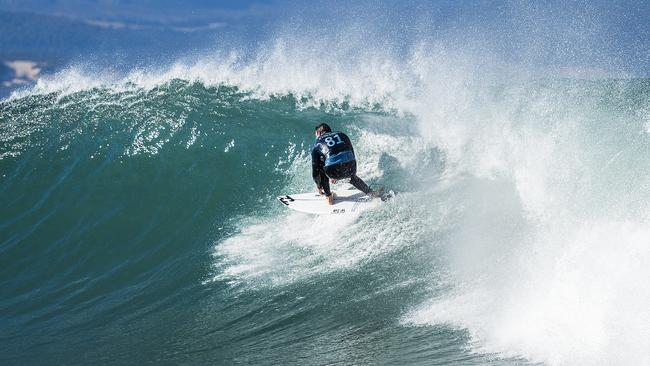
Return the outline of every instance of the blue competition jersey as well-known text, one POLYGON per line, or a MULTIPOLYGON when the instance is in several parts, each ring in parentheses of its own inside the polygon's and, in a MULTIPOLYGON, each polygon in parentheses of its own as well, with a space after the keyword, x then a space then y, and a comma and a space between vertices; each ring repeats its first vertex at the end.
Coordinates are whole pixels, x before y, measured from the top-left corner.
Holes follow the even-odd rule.
POLYGON ((346 163, 355 160, 354 152, 352 145, 348 136, 341 132, 331 132, 322 135, 318 138, 312 150, 312 162, 321 162, 323 166, 329 166, 346 163))

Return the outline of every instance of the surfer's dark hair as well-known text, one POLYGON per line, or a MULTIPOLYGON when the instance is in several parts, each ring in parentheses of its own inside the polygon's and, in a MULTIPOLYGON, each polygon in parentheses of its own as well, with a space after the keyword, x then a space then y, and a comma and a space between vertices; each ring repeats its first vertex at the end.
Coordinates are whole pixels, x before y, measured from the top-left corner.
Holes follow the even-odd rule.
POLYGON ((332 131, 329 125, 325 123, 322 123, 317 126, 316 125, 315 131, 318 132, 322 132, 320 133, 326 132, 330 132, 332 131))

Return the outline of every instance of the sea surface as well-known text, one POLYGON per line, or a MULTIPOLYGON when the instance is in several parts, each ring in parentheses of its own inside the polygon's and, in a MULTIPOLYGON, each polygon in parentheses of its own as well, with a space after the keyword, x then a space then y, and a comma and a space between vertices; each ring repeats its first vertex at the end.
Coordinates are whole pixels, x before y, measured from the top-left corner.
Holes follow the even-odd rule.
POLYGON ((288 40, 271 43, 254 54, 218 53, 161 66, 120 72, 76 65, 48 76, 0 101, 0 365, 470 365, 650 365, 650 80, 642 77, 594 77, 592 70, 572 74, 518 70, 513 65, 491 64, 472 52, 456 52, 445 45, 421 44, 394 57, 389 53, 319 52, 288 40), (275 196, 314 190, 310 175, 310 154, 314 126, 323 121, 351 136, 358 159, 358 175, 374 187, 384 186, 399 192, 395 199, 358 215, 314 216, 288 211, 275 196))

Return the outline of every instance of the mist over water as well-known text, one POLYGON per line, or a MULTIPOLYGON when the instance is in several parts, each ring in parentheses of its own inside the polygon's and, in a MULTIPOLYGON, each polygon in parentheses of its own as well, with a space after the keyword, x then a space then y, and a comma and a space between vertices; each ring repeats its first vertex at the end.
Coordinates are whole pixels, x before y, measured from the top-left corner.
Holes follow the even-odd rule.
POLYGON ((0 223, 1 336, 9 351, 1 359, 12 364, 41 363, 48 359, 65 364, 151 362, 261 364, 392 364, 494 364, 607 365, 648 364, 650 288, 645 280, 650 276, 649 223, 650 81, 639 77, 647 44, 628 41, 636 34, 613 33, 626 13, 593 5, 560 9, 511 2, 488 8, 443 4, 390 14, 402 5, 367 7, 362 16, 353 17, 335 7, 322 20, 337 18, 335 25, 294 21, 279 24, 273 36, 253 49, 209 50, 174 63, 117 73, 78 63, 1 102, 0 113, 0 223), (274 201, 275 196, 314 189, 309 175, 312 126, 323 120, 351 135, 359 161, 359 175, 373 186, 385 186, 401 191, 395 200, 356 216, 317 217, 290 212, 274 201))

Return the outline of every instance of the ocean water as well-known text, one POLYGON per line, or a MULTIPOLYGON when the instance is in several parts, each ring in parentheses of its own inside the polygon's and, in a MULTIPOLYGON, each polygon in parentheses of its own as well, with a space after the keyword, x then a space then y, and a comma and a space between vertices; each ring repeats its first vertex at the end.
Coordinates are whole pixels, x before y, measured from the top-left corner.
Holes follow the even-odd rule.
POLYGON ((424 43, 395 55, 370 52, 352 60, 346 50, 312 55, 300 44, 280 40, 252 55, 214 54, 159 67, 116 72, 74 65, 0 101, 0 361, 3 365, 76 364, 445 365, 650 365, 650 247, 650 80, 641 78, 582 77, 594 70, 580 69, 576 78, 502 67, 443 45, 424 43), (309 155, 314 126, 323 120, 351 135, 359 160, 359 175, 373 186, 385 186, 401 192, 396 199, 356 216, 317 217, 288 211, 274 199, 277 195, 312 190, 309 155))

